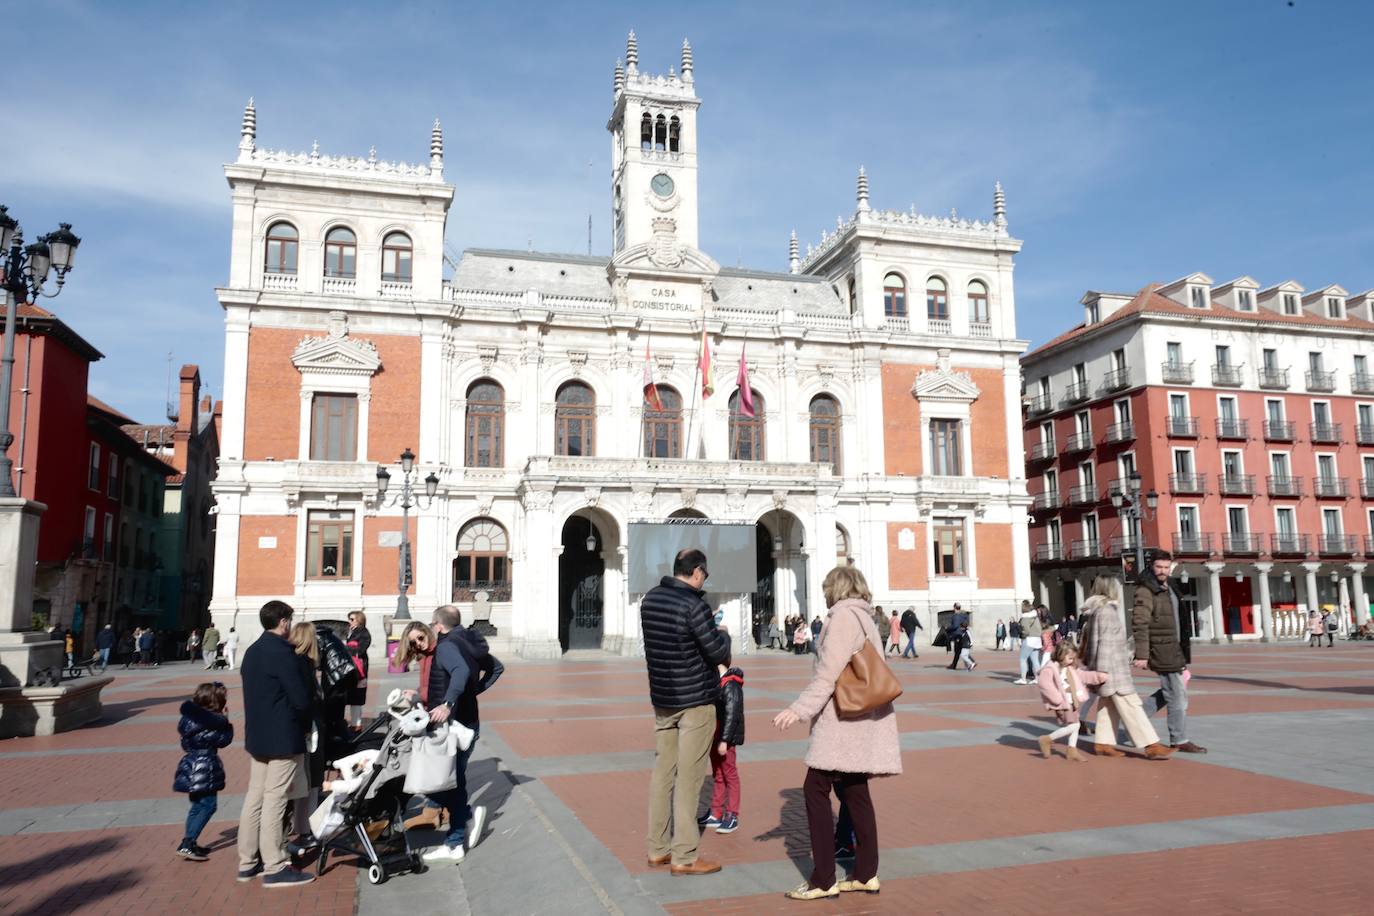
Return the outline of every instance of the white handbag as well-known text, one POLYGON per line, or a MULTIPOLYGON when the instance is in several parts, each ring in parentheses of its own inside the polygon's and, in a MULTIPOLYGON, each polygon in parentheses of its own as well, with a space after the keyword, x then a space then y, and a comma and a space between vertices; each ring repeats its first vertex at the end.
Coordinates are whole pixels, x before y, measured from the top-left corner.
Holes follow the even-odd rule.
POLYGON ((441 727, 423 735, 412 737, 408 768, 404 784, 404 791, 413 794, 429 794, 457 788, 456 760, 458 749, 458 739, 448 727, 441 727))

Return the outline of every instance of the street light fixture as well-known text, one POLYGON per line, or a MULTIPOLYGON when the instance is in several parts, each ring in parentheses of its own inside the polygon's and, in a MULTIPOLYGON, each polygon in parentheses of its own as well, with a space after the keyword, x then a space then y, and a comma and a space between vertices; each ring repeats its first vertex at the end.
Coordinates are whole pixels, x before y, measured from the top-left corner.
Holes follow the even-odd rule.
POLYGON ((0 359, 0 497, 16 497, 12 479, 12 461, 7 452, 14 439, 9 429, 9 421, 18 303, 35 301, 38 297, 53 298, 61 292, 67 273, 72 269, 75 252, 81 240, 71 232, 71 223, 61 223, 58 230, 40 237, 32 244, 24 246, 21 224, 8 215, 7 207, 0 204, 0 269, 5 295, 5 337, 3 355, 0 359), (56 288, 50 293, 42 291, 52 271, 56 273, 56 288))
POLYGON ((399 505, 402 509, 401 542, 399 546, 397 611, 393 619, 401 621, 410 620, 407 591, 413 581, 408 519, 411 507, 428 509, 436 495, 439 479, 433 471, 424 478, 424 503, 416 492, 413 480, 416 473, 414 468, 415 456, 407 447, 399 458, 402 471, 401 488, 389 501, 387 496, 391 475, 385 466, 379 465, 376 475, 377 481, 377 502, 379 506, 399 505))
POLYGON ((1145 519, 1153 519, 1158 505, 1158 493, 1152 488, 1142 494, 1143 485, 1141 475, 1133 470, 1126 480, 1126 490, 1114 486, 1109 495, 1112 505, 1130 525, 1135 557, 1135 568, 1137 577, 1144 575, 1144 553, 1141 521, 1145 519))

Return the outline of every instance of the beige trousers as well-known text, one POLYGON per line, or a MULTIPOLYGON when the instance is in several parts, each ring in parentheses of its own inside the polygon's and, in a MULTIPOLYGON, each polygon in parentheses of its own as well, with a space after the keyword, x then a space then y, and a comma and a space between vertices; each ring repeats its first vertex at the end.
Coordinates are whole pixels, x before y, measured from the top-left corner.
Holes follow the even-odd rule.
POLYGON ((1115 745, 1119 726, 1124 726, 1133 744, 1140 749, 1159 742, 1157 733, 1143 709, 1139 694, 1123 694, 1100 697, 1099 713, 1095 729, 1095 744, 1115 745))
POLYGON ((649 795, 648 855, 658 857, 671 853, 672 865, 685 865, 696 862, 701 834, 696 821, 701 788, 709 770, 709 753, 716 726, 716 710, 713 703, 680 710, 655 709, 656 733, 656 756, 649 795))
POLYGON ((238 831, 239 870, 248 871, 262 861, 264 874, 275 874, 290 865, 285 839, 285 821, 287 808, 292 799, 303 796, 307 790, 304 755, 288 758, 266 759, 250 758, 249 784, 243 804, 238 831))

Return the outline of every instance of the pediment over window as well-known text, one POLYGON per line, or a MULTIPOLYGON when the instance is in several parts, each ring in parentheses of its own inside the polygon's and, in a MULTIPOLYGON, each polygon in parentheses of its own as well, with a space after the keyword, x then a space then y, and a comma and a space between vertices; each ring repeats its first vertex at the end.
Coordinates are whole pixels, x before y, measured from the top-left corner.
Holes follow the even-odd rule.
POLYGON ((948 349, 939 352, 936 369, 923 371, 917 377, 911 389, 912 395, 919 401, 969 404, 981 396, 981 390, 972 380, 968 373, 951 369, 948 349))
POLYGON ((325 373, 336 375, 372 376, 382 367, 376 346, 372 342, 353 338, 348 335, 347 320, 343 312, 330 313, 329 335, 322 337, 309 337, 302 339, 293 352, 292 363, 302 374, 313 373, 325 373))

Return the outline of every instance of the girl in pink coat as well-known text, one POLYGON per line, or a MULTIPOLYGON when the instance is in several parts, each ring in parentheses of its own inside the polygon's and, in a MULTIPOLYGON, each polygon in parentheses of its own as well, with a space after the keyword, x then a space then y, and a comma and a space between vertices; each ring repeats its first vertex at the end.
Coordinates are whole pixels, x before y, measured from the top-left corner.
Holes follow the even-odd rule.
POLYGON ((1060 727, 1037 739, 1044 758, 1052 757, 1052 741, 1062 737, 1067 737, 1066 758, 1076 761, 1087 760, 1076 748, 1080 728, 1079 709, 1090 698, 1086 686, 1104 684, 1109 676, 1100 672, 1079 668, 1077 651, 1069 641, 1061 641, 1054 650, 1052 661, 1042 667, 1037 677, 1037 682, 1045 708, 1053 712, 1060 727))

